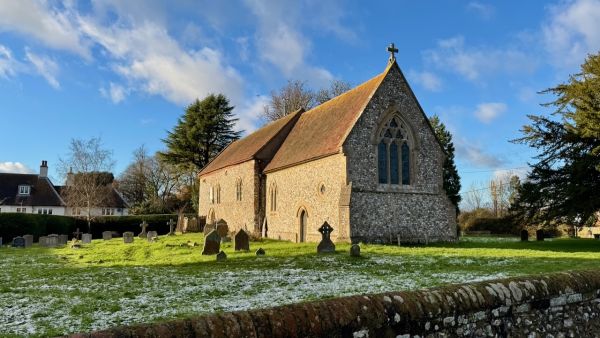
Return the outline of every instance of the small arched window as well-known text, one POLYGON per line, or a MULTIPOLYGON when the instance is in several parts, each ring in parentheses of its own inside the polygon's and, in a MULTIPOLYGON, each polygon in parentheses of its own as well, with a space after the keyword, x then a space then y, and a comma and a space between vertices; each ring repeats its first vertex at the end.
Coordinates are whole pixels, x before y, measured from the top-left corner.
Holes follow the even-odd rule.
POLYGON ((212 185, 209 190, 209 200, 211 204, 214 204, 214 188, 212 185))
POLYGON ((237 182, 236 180, 236 199, 237 201, 241 201, 242 199, 242 182, 241 178, 238 178, 237 182))
POLYGON ((216 203, 219 204, 221 203, 221 189, 220 185, 217 185, 216 190, 216 203))
POLYGON ((378 134, 377 145, 378 182, 381 184, 402 185, 410 185, 410 150, 408 129, 399 117, 393 116, 381 129, 378 134))
POLYGON ((277 186, 273 183, 270 188, 270 210, 271 212, 275 212, 277 209, 277 186))

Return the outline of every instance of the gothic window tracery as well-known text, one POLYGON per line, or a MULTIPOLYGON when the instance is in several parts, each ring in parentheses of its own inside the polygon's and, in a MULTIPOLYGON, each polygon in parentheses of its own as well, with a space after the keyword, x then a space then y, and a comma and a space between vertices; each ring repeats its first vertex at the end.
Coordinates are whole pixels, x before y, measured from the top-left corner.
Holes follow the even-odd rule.
POLYGON ((410 155, 411 147, 409 139, 409 131, 406 125, 398 116, 394 115, 382 126, 378 133, 377 148, 378 182, 381 184, 400 185, 410 185, 410 166, 411 157, 410 155))

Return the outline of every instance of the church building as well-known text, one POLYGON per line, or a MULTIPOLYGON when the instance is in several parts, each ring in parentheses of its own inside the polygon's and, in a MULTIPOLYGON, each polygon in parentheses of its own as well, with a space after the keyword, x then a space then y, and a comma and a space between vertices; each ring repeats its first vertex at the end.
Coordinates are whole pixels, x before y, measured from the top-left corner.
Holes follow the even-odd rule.
POLYGON ((334 228, 330 238, 335 241, 386 243, 399 241, 412 242, 454 241, 457 237, 455 209, 443 190, 442 171, 445 154, 428 120, 395 59, 393 45, 390 59, 384 72, 348 91, 308 111, 300 110, 270 123, 249 135, 230 144, 200 172, 199 214, 206 217, 208 225, 223 218, 232 230, 242 229, 271 238, 296 242, 319 241, 321 236, 317 229, 326 221, 334 228))

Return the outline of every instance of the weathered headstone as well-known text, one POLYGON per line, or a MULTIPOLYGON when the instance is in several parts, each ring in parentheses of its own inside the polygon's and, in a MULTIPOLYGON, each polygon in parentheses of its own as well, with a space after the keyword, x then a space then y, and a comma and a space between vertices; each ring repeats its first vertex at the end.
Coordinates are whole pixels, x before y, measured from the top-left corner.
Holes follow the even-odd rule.
POLYGON ((70 247, 73 249, 77 249, 81 248, 81 242, 75 238, 74 237, 71 241, 70 247))
POLYGON ((92 234, 87 233, 83 233, 85 234, 82 234, 82 243, 87 244, 91 243, 92 239, 92 234))
POLYGON ((38 240, 39 245, 42 247, 47 247, 47 236, 40 236, 38 240))
POLYGON ((234 238, 235 244, 234 242, 235 251, 241 251, 241 250, 245 251, 249 251, 249 235, 242 229, 240 229, 236 234, 234 238))
POLYGON ((197 217, 190 217, 192 218, 188 218, 186 229, 186 232, 199 232, 198 220, 197 217))
POLYGON ((144 220, 140 225, 140 226, 142 229, 141 233, 138 236, 143 239, 146 238, 147 238, 147 232, 146 228, 148 227, 148 223, 144 220))
POLYGON ((48 235, 46 240, 47 246, 48 247, 55 247, 59 245, 59 241, 58 237, 60 237, 56 234, 51 234, 49 235, 48 235))
POLYGON ((103 233, 102 231, 102 236, 103 240, 111 240, 112 238, 112 231, 104 231, 103 233))
POLYGON ((264 256, 265 254, 265 250, 262 248, 260 248, 255 252, 256 256, 264 256))
POLYGON ((58 245, 66 245, 68 241, 68 235, 64 234, 60 234, 62 235, 58 235, 58 245))
POLYGON ((11 247, 21 248, 25 248, 25 240, 23 237, 19 236, 14 238, 13 238, 11 247))
POLYGON ((202 253, 202 255, 211 255, 218 254, 220 250, 220 243, 221 239, 219 235, 216 230, 212 230, 205 238, 205 241, 202 253))
POLYGON ((333 242, 331 241, 330 236, 331 232, 334 230, 326 221, 318 230, 322 235, 322 239, 320 243, 318 244, 317 248, 317 252, 320 253, 334 253, 335 251, 335 246, 333 242))
POLYGON ((542 229, 538 229, 536 232, 536 240, 539 241, 544 241, 544 231, 542 229))
POLYGON ((73 231, 74 238, 77 240, 79 240, 82 233, 78 227, 74 233, 73 231))
POLYGON ((204 227, 203 232, 206 237, 211 231, 216 230, 215 226, 212 224, 206 224, 204 227))
POLYGON ((123 235, 123 239, 124 243, 133 243, 134 239, 134 233, 132 232, 124 232, 123 235))
POLYGON ((157 231, 150 231, 148 232, 147 233, 147 238, 148 242, 154 242, 158 237, 157 231))
POLYGON ((169 222, 168 220, 167 224, 169 227, 169 231, 168 236, 175 236, 175 232, 174 228, 176 224, 173 220, 174 219, 169 219, 169 222))
POLYGON ((360 246, 357 244, 352 244, 350 248, 350 256, 355 257, 360 257, 360 246))
POLYGON ((3 238, 1 236, 0 239, 0 248, 2 247, 3 241, 2 243, 3 238))
POLYGON ((23 237, 25 240, 25 247, 31 247, 33 243, 33 235, 24 235, 23 237))
POLYGON ((527 230, 523 229, 523 231, 522 229, 520 234, 521 238, 521 241, 527 242, 529 239, 529 234, 527 230))
POLYGON ((216 256, 216 260, 219 261, 225 261, 227 258, 227 256, 225 252, 224 251, 220 251, 216 256))
POLYGON ((229 231, 228 225, 226 221, 223 219, 219 219, 216 223, 216 228, 217 232, 221 238, 225 237, 228 235, 229 231))

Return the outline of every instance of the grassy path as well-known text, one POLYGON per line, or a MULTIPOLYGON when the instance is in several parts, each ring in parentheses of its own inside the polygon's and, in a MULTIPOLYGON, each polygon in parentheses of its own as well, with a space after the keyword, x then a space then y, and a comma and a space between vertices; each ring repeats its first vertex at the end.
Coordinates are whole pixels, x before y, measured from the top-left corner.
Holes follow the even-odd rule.
POLYGON ((228 311, 271 306, 337 296, 429 287, 446 284, 566 270, 600 268, 600 241, 564 239, 542 242, 521 243, 512 238, 468 238, 456 244, 443 244, 424 247, 404 247, 363 244, 361 258, 352 258, 348 256, 349 244, 338 244, 338 254, 321 256, 315 254, 316 244, 297 244, 275 241, 252 242, 250 253, 233 252, 232 243, 226 243, 223 248, 228 255, 227 262, 215 262, 214 256, 200 256, 201 247, 179 246, 189 241, 203 243, 201 233, 173 237, 162 237, 155 244, 137 239, 133 244, 124 245, 121 239, 96 241, 79 249, 59 248, 0 249, 0 336, 44 336, 99 329, 116 325, 168 319, 216 311, 228 311), (268 254, 258 259, 252 252, 262 246, 268 254))

